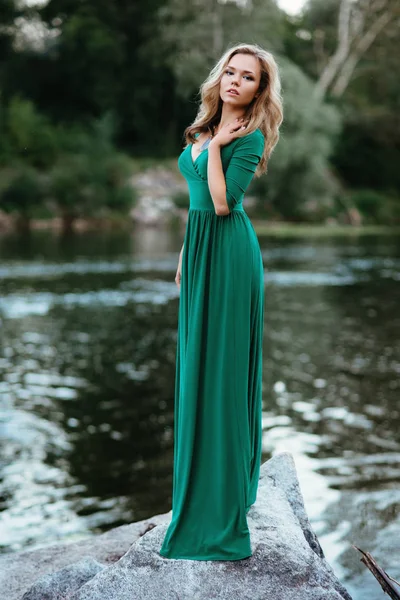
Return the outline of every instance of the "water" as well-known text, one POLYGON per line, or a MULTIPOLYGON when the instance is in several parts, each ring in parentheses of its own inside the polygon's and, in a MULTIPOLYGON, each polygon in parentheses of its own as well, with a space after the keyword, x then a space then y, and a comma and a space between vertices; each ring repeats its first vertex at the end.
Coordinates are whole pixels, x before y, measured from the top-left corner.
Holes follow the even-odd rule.
MULTIPOLYGON (((0 236, 0 552, 12 552, 82 537, 171 510, 173 445, 173 401, 177 314, 179 295, 174 278, 183 235, 150 230, 138 233, 82 234, 64 239, 50 233, 36 233, 30 238, 0 236)), ((307 511, 329 562, 355 600, 380 600, 384 595, 377 581, 363 564, 353 544, 369 552, 391 576, 400 579, 400 461, 400 410, 398 401, 400 385, 400 241, 393 236, 367 237, 352 239, 260 239, 265 267, 266 307, 264 346, 264 459, 283 450, 293 454, 307 511)))

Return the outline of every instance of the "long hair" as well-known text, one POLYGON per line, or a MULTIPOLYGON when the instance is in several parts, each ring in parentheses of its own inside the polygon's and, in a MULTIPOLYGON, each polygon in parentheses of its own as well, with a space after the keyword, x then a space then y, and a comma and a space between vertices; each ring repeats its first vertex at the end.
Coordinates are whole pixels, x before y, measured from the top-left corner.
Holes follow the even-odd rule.
POLYGON ((238 138, 250 133, 259 128, 262 132, 265 139, 264 150, 254 176, 259 176, 267 170, 268 160, 279 139, 279 128, 283 119, 283 114, 281 94, 281 86, 278 68, 273 55, 256 44, 237 44, 227 50, 212 69, 208 77, 200 86, 201 103, 195 121, 185 129, 184 134, 187 144, 194 143, 196 138, 194 134, 213 130, 220 120, 222 112, 222 100, 220 96, 220 82, 225 69, 235 54, 249 54, 255 56, 259 61, 261 72, 260 82, 258 91, 259 96, 253 99, 247 108, 244 118, 249 121, 245 131, 238 133, 238 138))

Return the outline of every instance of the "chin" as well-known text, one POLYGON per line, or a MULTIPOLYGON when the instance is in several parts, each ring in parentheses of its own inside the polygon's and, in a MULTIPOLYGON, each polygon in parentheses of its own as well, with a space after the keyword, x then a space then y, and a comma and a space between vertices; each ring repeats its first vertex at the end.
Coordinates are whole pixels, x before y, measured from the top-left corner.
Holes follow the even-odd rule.
POLYGON ((224 100, 223 98, 223 102, 230 104, 231 103, 236 106, 240 106, 244 104, 242 98, 231 96, 227 96, 224 100))

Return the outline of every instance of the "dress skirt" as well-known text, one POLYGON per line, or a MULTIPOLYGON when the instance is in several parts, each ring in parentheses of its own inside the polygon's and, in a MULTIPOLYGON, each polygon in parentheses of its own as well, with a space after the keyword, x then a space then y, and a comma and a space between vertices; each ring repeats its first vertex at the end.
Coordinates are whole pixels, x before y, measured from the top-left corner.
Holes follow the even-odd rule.
POLYGON ((174 455, 172 501, 172 517, 159 553, 165 558, 203 560, 237 560, 252 556, 250 535, 246 518, 247 512, 256 499, 261 459, 262 435, 262 356, 264 309, 264 268, 259 243, 253 226, 240 201, 230 202, 231 212, 223 216, 217 215, 205 190, 201 190, 206 171, 192 162, 190 150, 180 160, 180 168, 191 184, 191 201, 186 228, 182 258, 176 357, 174 419, 174 455))

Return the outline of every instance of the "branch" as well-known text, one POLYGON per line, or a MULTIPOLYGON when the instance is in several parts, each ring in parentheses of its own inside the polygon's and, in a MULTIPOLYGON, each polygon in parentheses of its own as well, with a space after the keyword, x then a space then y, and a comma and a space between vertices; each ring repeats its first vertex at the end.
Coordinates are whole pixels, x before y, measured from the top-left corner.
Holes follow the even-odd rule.
POLYGON ((314 54, 316 58, 317 67, 317 71, 320 75, 326 63, 326 55, 324 47, 325 31, 322 29, 318 28, 314 31, 313 42, 313 48, 314 54))
POLYGON ((322 98, 326 93, 328 88, 336 76, 340 67, 348 55, 350 43, 349 38, 349 33, 351 9, 351 0, 342 0, 340 5, 338 21, 338 42, 336 51, 330 59, 324 69, 314 89, 314 95, 319 98, 322 98))
POLYGON ((337 98, 341 97, 347 88, 358 62, 362 56, 369 48, 383 29, 389 24, 393 16, 392 12, 386 11, 375 21, 373 23, 369 30, 360 38, 354 50, 346 60, 342 67, 342 69, 332 90, 332 95, 337 98))
POLYGON ((391 582, 393 581, 399 585, 397 581, 396 581, 385 572, 376 562, 372 556, 369 552, 365 552, 353 544, 352 546, 357 550, 363 555, 360 560, 365 564, 372 573, 377 580, 381 586, 384 592, 393 600, 400 600, 400 593, 391 582))

